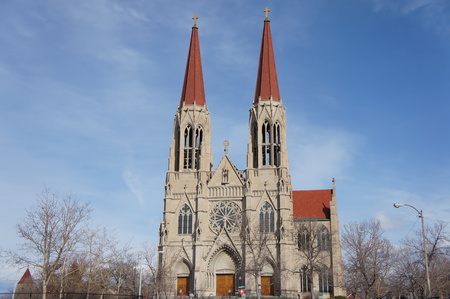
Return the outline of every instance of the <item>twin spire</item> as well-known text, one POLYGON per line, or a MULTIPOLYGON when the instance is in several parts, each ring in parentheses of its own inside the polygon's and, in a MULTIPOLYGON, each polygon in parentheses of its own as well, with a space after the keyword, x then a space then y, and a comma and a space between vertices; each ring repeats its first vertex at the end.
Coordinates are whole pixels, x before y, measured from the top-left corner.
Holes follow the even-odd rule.
MULTIPOLYGON (((261 100, 275 100, 279 101, 281 98, 279 92, 276 68, 270 26, 270 21, 268 17, 268 12, 270 11, 267 7, 264 11, 266 15, 264 23, 263 33, 261 47, 254 102, 261 100)), ((197 22, 198 16, 192 18, 194 21, 191 37, 183 86, 180 102, 180 107, 187 105, 197 105, 204 106, 206 102, 202 69, 197 22)))
POLYGON ((194 104, 204 106, 206 102, 202 69, 199 38, 198 33, 198 28, 196 25, 197 15, 192 18, 194 20, 194 24, 192 30, 190 45, 188 55, 186 68, 185 75, 180 103, 180 107, 186 105, 192 105, 194 104))

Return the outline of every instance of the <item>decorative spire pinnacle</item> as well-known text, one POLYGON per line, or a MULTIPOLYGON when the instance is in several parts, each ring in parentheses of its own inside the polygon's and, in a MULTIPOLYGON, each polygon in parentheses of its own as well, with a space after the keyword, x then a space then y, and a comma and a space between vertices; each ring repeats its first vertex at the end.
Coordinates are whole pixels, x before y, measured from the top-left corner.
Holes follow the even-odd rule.
POLYGON ((265 13, 265 21, 270 21, 268 17, 268 14, 270 11, 271 10, 266 7, 264 11, 265 13))
POLYGON ((260 55, 258 73, 257 78, 255 95, 254 102, 261 100, 268 100, 270 99, 279 101, 281 99, 279 91, 278 83, 275 60, 270 27, 270 22, 268 18, 268 12, 270 11, 267 7, 264 11, 266 14, 266 18, 264 24, 260 55))
POLYGON ((229 142, 230 141, 226 140, 223 142, 225 155, 228 155, 228 150, 229 142))
POLYGON ((198 33, 198 29, 196 26, 196 21, 198 18, 195 14, 193 18, 194 22, 194 26, 192 27, 192 31, 189 51, 187 61, 182 93, 180 101, 180 107, 187 105, 192 105, 194 104, 204 106, 206 102, 204 87, 201 58, 200 49, 200 45, 198 33))
POLYGON ((200 18, 196 15, 195 14, 192 18, 194 21, 193 27, 197 27, 197 19, 200 18))

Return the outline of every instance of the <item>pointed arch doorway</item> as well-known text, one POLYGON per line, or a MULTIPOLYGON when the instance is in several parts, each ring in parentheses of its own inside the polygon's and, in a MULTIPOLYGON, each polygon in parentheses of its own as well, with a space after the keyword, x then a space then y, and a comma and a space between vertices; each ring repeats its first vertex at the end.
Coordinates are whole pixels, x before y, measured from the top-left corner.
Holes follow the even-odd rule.
POLYGON ((234 277, 235 279, 235 274, 217 274, 216 277, 216 296, 228 296, 230 290, 233 295, 234 295, 235 282, 234 277))
POLYGON ((223 252, 218 253, 214 259, 215 284, 216 296, 228 296, 230 291, 234 295, 235 290, 236 286, 235 283, 236 267, 235 263, 229 253, 225 251, 221 251, 223 252))

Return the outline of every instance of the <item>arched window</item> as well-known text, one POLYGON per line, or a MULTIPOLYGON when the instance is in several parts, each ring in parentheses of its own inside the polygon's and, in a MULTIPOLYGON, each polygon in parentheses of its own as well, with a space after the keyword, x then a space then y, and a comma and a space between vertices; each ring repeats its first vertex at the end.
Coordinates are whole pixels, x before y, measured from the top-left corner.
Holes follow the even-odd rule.
POLYGON ((321 270, 319 273, 319 292, 326 293, 332 293, 332 280, 331 273, 328 268, 325 267, 321 269, 321 270))
POLYGON ((252 128, 253 132, 252 136, 253 140, 252 142, 253 144, 253 167, 256 168, 258 167, 258 137, 257 139, 258 133, 258 127, 256 123, 254 123, 252 128))
POLYGON ((183 168, 186 169, 190 169, 192 168, 193 150, 193 131, 192 127, 189 125, 185 128, 184 135, 184 159, 183 168))
POLYGON ((180 169, 180 128, 178 127, 176 128, 175 137, 175 159, 174 164, 175 162, 174 169, 175 171, 179 171, 180 169))
POLYGON ((310 247, 311 237, 310 232, 305 228, 306 229, 302 229, 298 234, 298 247, 300 251, 306 252, 310 251, 310 247))
POLYGON ((274 140, 273 144, 274 160, 274 166, 280 166, 281 162, 281 157, 280 150, 281 146, 280 135, 280 127, 279 123, 275 123, 273 128, 274 140))
POLYGON ((310 292, 311 290, 311 286, 308 271, 307 267, 305 265, 301 267, 300 278, 300 282, 301 292, 310 292))
POLYGON ((273 126, 266 120, 261 127, 261 135, 262 165, 281 166, 281 127, 279 123, 275 123, 273 126))
POLYGON ((330 236, 329 231, 323 224, 320 229, 319 227, 318 234, 318 246, 320 250, 324 250, 325 251, 330 249, 330 236))
POLYGON ((188 205, 185 204, 181 209, 179 214, 178 221, 178 234, 192 234, 192 229, 193 215, 191 210, 188 205))
POLYGON ((203 140, 203 131, 201 128, 197 128, 196 130, 195 139, 195 151, 194 158, 195 156, 195 161, 194 165, 195 169, 199 169, 200 167, 200 163, 201 147, 203 140))
POLYGON ((203 132, 202 128, 195 129, 195 135, 194 130, 189 124, 184 131, 184 152, 183 169, 199 169, 200 165, 201 148, 203 140, 203 132))
POLYGON ((274 210, 272 206, 267 202, 265 202, 260 211, 260 232, 268 233, 269 232, 274 232, 275 228, 274 214, 274 210))
POLYGON ((261 129, 262 137, 262 165, 272 165, 271 156, 271 127, 268 121, 265 121, 262 126, 262 131, 261 129))

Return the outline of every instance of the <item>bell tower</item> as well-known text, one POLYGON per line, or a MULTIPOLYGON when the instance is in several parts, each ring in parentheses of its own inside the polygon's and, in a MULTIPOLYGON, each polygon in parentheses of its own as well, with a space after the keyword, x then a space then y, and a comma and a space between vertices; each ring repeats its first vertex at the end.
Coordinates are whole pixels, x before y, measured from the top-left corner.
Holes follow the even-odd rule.
POLYGON ((247 153, 247 167, 249 179, 263 175, 272 177, 270 181, 280 182, 281 180, 286 184, 290 184, 289 166, 286 142, 286 120, 285 111, 279 90, 275 60, 270 25, 270 21, 268 17, 269 9, 265 9, 266 16, 264 23, 255 94, 250 112, 249 125, 249 137, 247 153), (273 176, 279 178, 274 180, 273 176))
POLYGON ((160 229, 160 245, 164 245, 169 239, 191 236, 196 228, 196 224, 201 216, 198 207, 202 205, 203 200, 202 191, 211 175, 212 169, 211 129, 210 122, 210 114, 207 107, 204 86, 198 29, 196 22, 199 17, 193 16, 194 23, 192 30, 188 55, 180 101, 175 116, 166 177, 164 203, 164 214, 160 229), (183 217, 187 217, 186 224, 180 227, 178 217, 175 213, 180 210, 184 211, 183 217))

